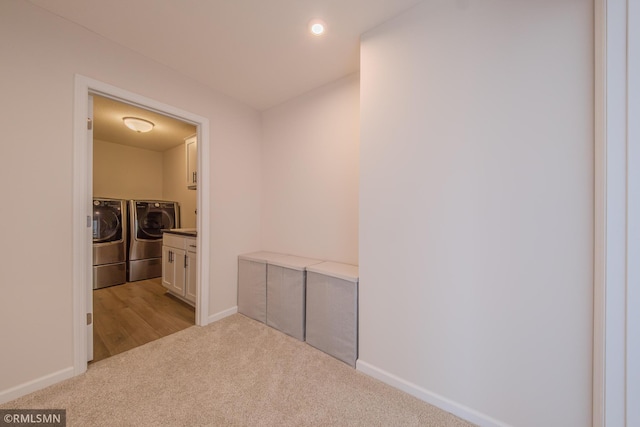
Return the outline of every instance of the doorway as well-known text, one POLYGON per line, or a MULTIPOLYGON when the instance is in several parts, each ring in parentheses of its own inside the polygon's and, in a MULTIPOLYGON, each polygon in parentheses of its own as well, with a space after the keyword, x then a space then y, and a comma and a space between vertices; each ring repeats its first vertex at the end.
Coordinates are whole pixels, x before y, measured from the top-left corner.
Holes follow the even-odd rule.
MULTIPOLYGON (((94 93, 89 101, 92 107, 93 191, 93 363, 179 331, 195 324, 195 301, 186 299, 184 292, 168 292, 162 279, 162 259, 163 231, 169 229, 188 229, 197 231, 197 192, 188 175, 187 143, 196 138, 196 126, 187 122, 94 93), (133 118, 150 127, 146 132, 128 127, 125 118, 133 118), (156 208, 144 201, 160 201, 160 207, 156 208)), ((192 161, 198 159, 195 152, 192 161)))
POLYGON ((90 115, 89 95, 97 95, 141 108, 189 123, 196 127, 196 133, 198 141, 197 152, 198 181, 197 196, 197 256, 195 325, 204 325, 208 324, 209 290, 209 263, 204 261, 209 259, 210 250, 209 225, 210 214, 209 203, 209 162, 202 159, 209 159, 209 123, 208 119, 189 112, 81 75, 76 75, 75 81, 74 126, 73 144, 74 148, 73 219, 74 226, 73 245, 74 365, 75 375, 85 372, 93 345, 92 244, 93 148, 91 132, 88 131, 87 120, 90 115))

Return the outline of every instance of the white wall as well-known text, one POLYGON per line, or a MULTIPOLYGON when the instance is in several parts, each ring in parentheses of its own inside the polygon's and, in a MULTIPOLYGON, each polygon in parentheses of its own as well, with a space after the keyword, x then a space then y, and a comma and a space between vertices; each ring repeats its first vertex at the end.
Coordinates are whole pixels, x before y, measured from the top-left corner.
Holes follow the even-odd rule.
POLYGON ((354 264, 358 264, 358 167, 359 145, 359 75, 352 75, 333 83, 322 87, 263 113, 262 201, 262 242, 265 250, 354 264))
POLYGON ((163 153, 94 139, 93 144, 93 197, 101 197, 127 199, 163 199, 163 153))
POLYGON ((197 191, 188 189, 186 183, 186 160, 185 145, 181 144, 162 153, 163 170, 162 183, 164 200, 177 201, 180 205, 181 228, 196 228, 196 223, 197 191))
POLYGON ((593 206, 593 3, 586 0, 511 1, 507 0, 466 1, 429 0, 363 36, 361 58, 360 237, 360 340, 358 368, 483 425, 544 426, 590 426, 591 405, 593 206))
POLYGON ((0 304, 0 339, 3 343, 0 370, 0 399, 31 381, 68 371, 73 367, 72 282, 72 204, 74 75, 77 73, 208 118, 211 126, 211 158, 205 161, 211 172, 211 252, 210 315, 234 308, 236 304, 237 253, 260 249, 260 115, 255 111, 218 94, 158 64, 67 21, 42 10, 27 2, 10 0, 0 2, 0 53, 3 59, 0 69, 0 126, 4 137, 0 150, 0 178, 4 184, 1 197, 15 208, 4 210, 0 227, 0 233, 5 249, 0 304))

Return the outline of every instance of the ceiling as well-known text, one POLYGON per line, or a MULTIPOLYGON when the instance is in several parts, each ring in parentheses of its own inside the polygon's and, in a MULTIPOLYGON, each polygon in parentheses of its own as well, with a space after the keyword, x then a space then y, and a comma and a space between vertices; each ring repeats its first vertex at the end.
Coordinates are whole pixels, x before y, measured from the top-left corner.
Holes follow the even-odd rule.
POLYGON ((422 0, 132 0, 28 0, 33 4, 80 25, 115 42, 169 67, 203 84, 243 102, 259 110, 264 110, 313 89, 355 72, 359 70, 359 39, 361 34, 416 4, 422 0), (327 22, 327 33, 319 37, 311 35, 307 28, 309 20, 319 18, 327 22))
POLYGON ((196 133, 196 126, 150 111, 100 96, 93 95, 93 140, 100 140, 155 151, 163 151, 185 143, 183 139, 196 133), (123 117, 136 117, 145 119, 155 124, 153 130, 147 133, 138 133, 126 127, 123 122, 123 117))

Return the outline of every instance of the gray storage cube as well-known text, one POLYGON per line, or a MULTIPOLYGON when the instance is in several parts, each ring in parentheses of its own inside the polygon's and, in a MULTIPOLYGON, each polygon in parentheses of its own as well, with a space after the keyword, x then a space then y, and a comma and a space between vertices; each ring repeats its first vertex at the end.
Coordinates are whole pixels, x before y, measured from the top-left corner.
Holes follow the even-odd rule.
POLYGON ((256 252, 238 256, 238 312, 261 322, 266 323, 266 308, 267 304, 266 297, 267 263, 270 260, 276 260, 287 255, 268 252, 256 252))
POLYGON ((358 356, 358 266, 329 262, 325 262, 307 268, 306 307, 306 339, 307 343, 340 360, 354 367, 358 356))
POLYGON ((305 337, 305 285, 306 267, 323 262, 319 260, 292 256, 288 256, 280 259, 267 261, 267 305, 266 324, 302 341, 305 337))

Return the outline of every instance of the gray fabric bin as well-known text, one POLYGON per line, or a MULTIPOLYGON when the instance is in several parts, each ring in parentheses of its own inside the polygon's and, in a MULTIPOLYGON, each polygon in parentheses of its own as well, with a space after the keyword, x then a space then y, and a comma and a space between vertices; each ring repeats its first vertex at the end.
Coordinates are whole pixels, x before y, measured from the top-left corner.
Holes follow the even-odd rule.
POLYGON ((324 352, 354 367, 358 356, 358 267, 350 265, 331 262, 325 262, 307 268, 306 293, 306 342, 324 352))
POLYGON ((299 340, 304 341, 305 337, 305 289, 306 267, 323 262, 319 260, 293 256, 267 261, 267 287, 266 324, 299 340))
POLYGON ((238 256, 238 290, 237 294, 238 306, 238 312, 266 324, 266 317, 267 297, 266 293, 267 271, 267 262, 270 260, 275 260, 286 257, 287 255, 268 252, 255 252, 238 256))

